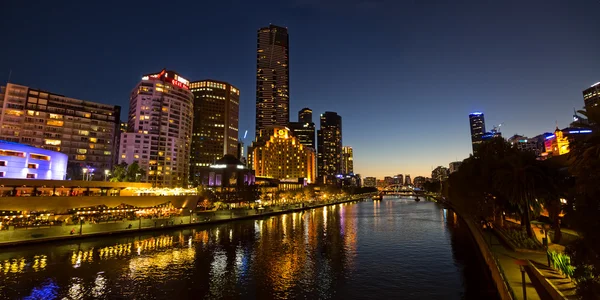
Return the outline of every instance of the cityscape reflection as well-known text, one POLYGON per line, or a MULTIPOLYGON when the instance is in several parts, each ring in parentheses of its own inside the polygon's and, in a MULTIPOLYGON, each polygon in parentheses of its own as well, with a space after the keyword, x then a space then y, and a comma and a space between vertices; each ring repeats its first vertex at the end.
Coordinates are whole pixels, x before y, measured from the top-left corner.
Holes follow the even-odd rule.
POLYGON ((376 288, 383 297, 410 289, 414 299, 439 295, 450 295, 445 299, 459 299, 463 296, 462 267, 455 265, 456 247, 467 247, 463 245, 453 246, 446 233, 462 229, 455 226, 454 215, 431 203, 416 204, 413 200, 388 199, 384 201, 344 204, 252 220, 239 221, 191 229, 136 236, 101 239, 70 244, 66 243, 50 247, 24 247, 3 254, 0 278, 0 298, 20 298, 45 299, 62 298, 75 299, 98 298, 206 298, 210 299, 233 298, 328 298, 335 297, 368 298, 376 288), (430 271, 432 265, 443 265, 447 271, 440 275, 430 271), (425 286, 414 288, 416 282, 431 282, 435 288, 425 286))

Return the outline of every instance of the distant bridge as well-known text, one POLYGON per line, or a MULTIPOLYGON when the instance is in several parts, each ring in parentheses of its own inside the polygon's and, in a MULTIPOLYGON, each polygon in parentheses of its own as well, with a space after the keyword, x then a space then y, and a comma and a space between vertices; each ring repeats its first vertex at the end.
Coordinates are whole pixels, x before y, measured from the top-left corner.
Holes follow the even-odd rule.
POLYGON ((394 195, 411 196, 415 196, 424 195, 425 191, 422 190, 411 185, 392 184, 392 185, 387 186, 380 189, 380 194, 383 195, 394 195))

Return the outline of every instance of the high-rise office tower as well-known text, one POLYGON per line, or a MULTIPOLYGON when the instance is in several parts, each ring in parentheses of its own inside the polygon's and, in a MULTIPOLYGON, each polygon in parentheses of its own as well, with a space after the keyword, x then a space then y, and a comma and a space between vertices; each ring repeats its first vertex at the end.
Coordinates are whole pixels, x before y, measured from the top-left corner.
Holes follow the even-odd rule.
POLYGON ((335 177, 341 173, 342 143, 342 118, 336 112, 326 112, 320 116, 320 128, 318 131, 318 175, 322 183, 335 183, 335 177))
POLYGON ((404 183, 404 176, 401 174, 399 174, 394 177, 395 179, 395 184, 398 184, 403 185, 404 183))
POLYGON ((315 125, 312 120, 312 111, 308 108, 304 108, 298 112, 298 122, 290 122, 289 126, 292 131, 293 135, 297 137, 301 144, 307 147, 315 149, 315 125))
POLYGON ((583 91, 583 96, 586 110, 587 109, 591 107, 596 107, 600 105, 600 82, 597 82, 590 87, 583 91))
POLYGON ((342 174, 349 174, 354 173, 353 170, 353 150, 351 146, 344 146, 342 149, 342 174))
MULTIPOLYGON (((272 25, 258 29, 257 50, 256 99, 256 139, 260 139, 260 130, 264 129, 271 126, 279 126, 283 127, 288 126, 289 118, 289 41, 287 28, 272 25)), ((269 138, 268 134, 265 138, 269 138)))
POLYGON ((0 139, 26 144, 50 150, 61 152, 68 155, 67 177, 80 180, 83 168, 95 169, 96 179, 102 179, 104 171, 112 168, 117 143, 118 145, 120 107, 76 99, 30 87, 9 83, 0 91, 0 126, 0 139))
POLYGON ((199 175, 202 168, 207 168, 227 154, 238 157, 238 139, 239 107, 240 91, 234 86, 226 82, 212 80, 192 81, 189 86, 194 96, 194 114, 192 134, 190 164, 190 178, 193 184, 200 184, 199 175))
POLYGON ((408 174, 406 174, 404 180, 405 178, 405 185, 410 185, 412 184, 411 180, 411 176, 408 174))
POLYGON ((132 163, 136 161, 147 174, 141 181, 149 182, 158 187, 187 187, 190 157, 190 149, 193 120, 193 95, 189 88, 189 81, 173 71, 163 69, 160 73, 144 75, 131 93, 128 126, 128 132, 121 134, 121 142, 119 154, 119 162, 132 163))
POLYGON ((363 187, 376 187, 377 185, 377 179, 374 177, 365 177, 363 181, 363 187))
POLYGON ((475 155, 482 141, 482 138, 485 133, 485 125, 484 114, 481 112, 474 112, 469 115, 470 128, 473 154, 475 155))
POLYGON ((309 108, 302 108, 298 113, 298 122, 307 123, 313 123, 312 112, 313 111, 309 108))

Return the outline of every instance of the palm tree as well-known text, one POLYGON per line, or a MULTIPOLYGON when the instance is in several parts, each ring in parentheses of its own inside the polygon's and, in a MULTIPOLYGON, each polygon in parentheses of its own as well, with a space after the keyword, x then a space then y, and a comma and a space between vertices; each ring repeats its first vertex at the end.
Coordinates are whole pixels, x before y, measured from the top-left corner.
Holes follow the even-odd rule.
POLYGON ((543 187, 538 190, 538 194, 548 212, 553 227, 555 231, 553 242, 558 243, 562 237, 559 215, 563 209, 561 198, 572 199, 571 186, 573 185, 572 178, 568 173, 563 163, 559 161, 558 157, 546 160, 542 163, 543 171, 542 182, 538 183, 538 187, 543 187))
POLYGON ((539 204, 536 199, 536 183, 543 181, 539 179, 543 176, 539 163, 531 153, 518 151, 515 150, 511 156, 502 161, 502 165, 494 172, 494 186, 497 191, 506 197, 509 202, 515 205, 519 208, 522 219, 522 224, 525 228, 529 237, 533 238, 533 232, 531 228, 531 212, 532 208, 539 208, 539 204))

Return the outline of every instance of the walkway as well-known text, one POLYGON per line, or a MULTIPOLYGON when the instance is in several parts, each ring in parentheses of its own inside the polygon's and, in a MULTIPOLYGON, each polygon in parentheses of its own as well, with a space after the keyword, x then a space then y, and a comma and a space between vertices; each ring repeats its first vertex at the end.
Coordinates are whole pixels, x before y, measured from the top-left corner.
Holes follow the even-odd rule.
MULTIPOLYGON (((522 282, 522 275, 520 270, 520 266, 515 263, 519 260, 525 260, 530 259, 533 261, 541 263, 546 263, 546 254, 515 252, 505 247, 490 230, 484 230, 484 234, 486 242, 497 259, 503 272, 507 282, 514 293, 516 299, 526 299, 523 297, 522 282)), ((545 294, 540 295, 531 282, 529 274, 525 274, 526 284, 526 289, 527 299, 535 300, 536 299, 549 299, 549 296, 545 294)))

